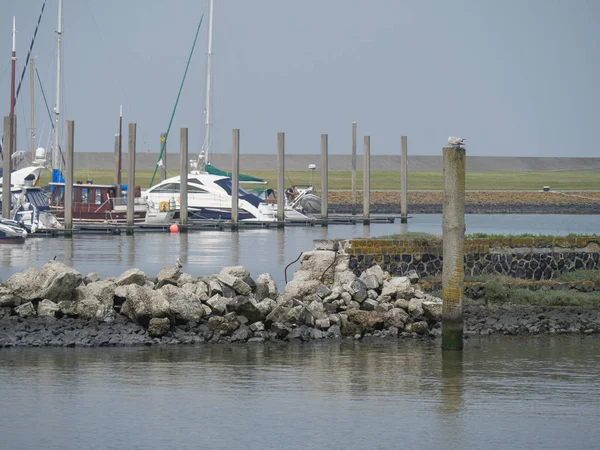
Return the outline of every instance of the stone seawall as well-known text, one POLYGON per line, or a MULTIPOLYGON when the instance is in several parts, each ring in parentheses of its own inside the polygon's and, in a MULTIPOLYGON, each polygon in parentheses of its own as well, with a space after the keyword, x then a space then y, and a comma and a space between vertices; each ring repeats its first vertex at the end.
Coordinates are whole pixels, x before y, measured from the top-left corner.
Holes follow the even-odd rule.
MULTIPOLYGON (((465 272, 466 276, 493 275, 535 280, 546 280, 555 278, 560 274, 580 269, 595 270, 600 267, 600 237, 582 238, 557 237, 549 239, 541 238, 469 239, 465 244, 465 272)), ((402 276, 413 270, 421 277, 440 276, 442 272, 443 248, 441 239, 436 240, 414 239, 405 240, 369 239, 356 239, 344 242, 350 257, 349 266, 358 276, 375 263, 394 276, 402 276)))
MULTIPOLYGON (((208 275, 184 272, 180 264, 164 268, 153 278, 134 268, 119 276, 100 280, 97 273, 83 274, 57 261, 50 261, 39 270, 30 268, 0 283, 0 347, 43 346, 100 346, 262 342, 279 341, 298 343, 319 339, 410 338, 435 338, 441 336, 442 300, 424 291, 416 270, 410 270, 403 276, 397 276, 399 267, 416 263, 402 260, 402 255, 418 256, 417 267, 434 268, 441 264, 441 257, 423 263, 423 255, 434 254, 423 242, 406 242, 401 252, 384 240, 317 241, 316 250, 301 253, 299 266, 282 294, 269 274, 261 274, 255 280, 244 267, 224 267, 218 274, 208 275), (354 242, 369 241, 358 256, 354 242), (396 273, 382 269, 387 263, 396 273)), ((470 304, 465 310, 466 334, 540 334, 569 333, 600 334, 600 310, 588 308, 488 308, 470 304)), ((574 255, 595 254, 591 259, 597 266, 598 242, 582 240, 574 255)), ((492 251, 501 245, 478 242, 470 246, 472 252, 492 251)), ((545 247, 538 241, 530 244, 529 254, 544 254, 545 247)), ((524 244, 509 240, 511 255, 520 255, 516 250, 524 244)), ((559 241, 546 242, 547 249, 558 247, 559 241)), ((572 261, 590 263, 577 255, 572 261)), ((515 260, 517 270, 521 261, 534 261, 523 258, 515 260)), ((562 248, 560 255, 566 255, 571 247, 562 248)))

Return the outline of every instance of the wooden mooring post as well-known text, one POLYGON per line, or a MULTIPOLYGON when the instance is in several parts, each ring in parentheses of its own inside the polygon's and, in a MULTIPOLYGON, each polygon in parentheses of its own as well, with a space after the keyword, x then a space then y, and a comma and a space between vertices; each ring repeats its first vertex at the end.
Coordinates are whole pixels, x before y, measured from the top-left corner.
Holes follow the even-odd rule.
POLYGON ((13 116, 5 116, 3 123, 3 144, 2 149, 3 155, 3 180, 2 203, 2 217, 6 219, 10 219, 11 207, 11 181, 12 163, 11 156, 13 152, 12 145, 13 147, 13 142, 11 130, 13 129, 13 116))
POLYGON ((180 226, 179 228, 180 232, 186 232, 188 228, 188 184, 187 180, 188 168, 188 128, 181 128, 180 131, 180 226))
POLYGON ((281 132, 277 132, 277 161, 278 165, 277 180, 277 227, 280 228, 284 227, 285 213, 285 133, 281 132))
POLYGON ((352 124, 352 155, 351 159, 352 171, 351 181, 352 197, 352 201, 351 214, 356 215, 357 192, 356 175, 356 162, 357 150, 356 146, 357 142, 357 123, 355 120, 352 124))
POLYGON ((239 201, 239 162, 240 140, 240 129, 234 129, 232 133, 233 148, 232 155, 232 202, 231 225, 232 230, 238 229, 239 211, 238 207, 239 201))
POLYGON ((135 169, 136 135, 136 123, 129 123, 128 134, 128 173, 127 196, 126 223, 127 225, 126 234, 133 234, 134 230, 134 224, 135 204, 134 206, 135 198, 135 169))
POLYGON ((328 134, 322 134, 321 137, 321 212, 322 226, 327 226, 328 216, 328 134))
POLYGON ((64 175, 65 180, 64 195, 64 202, 65 206, 64 215, 64 233, 65 237, 71 237, 73 228, 73 193, 74 171, 74 120, 66 120, 66 169, 64 175))
POLYGON ((121 187, 122 183, 121 178, 121 155, 120 153, 121 149, 120 134, 116 133, 115 136, 114 162, 114 177, 116 186, 115 197, 120 199, 121 195, 121 187))
POLYGON ((407 177, 408 175, 407 162, 407 136, 402 136, 401 139, 401 191, 400 195, 401 199, 401 223, 408 223, 407 202, 408 181, 407 177))
POLYGON ((368 225, 370 224, 370 136, 364 136, 364 141, 363 145, 364 153, 363 176, 363 224, 368 225))
POLYGON ((442 350, 463 350, 463 318, 462 301, 464 289, 464 246, 465 224, 464 212, 465 200, 466 150, 461 147, 448 147, 443 149, 443 180, 444 192, 443 215, 443 238, 442 309, 442 350))

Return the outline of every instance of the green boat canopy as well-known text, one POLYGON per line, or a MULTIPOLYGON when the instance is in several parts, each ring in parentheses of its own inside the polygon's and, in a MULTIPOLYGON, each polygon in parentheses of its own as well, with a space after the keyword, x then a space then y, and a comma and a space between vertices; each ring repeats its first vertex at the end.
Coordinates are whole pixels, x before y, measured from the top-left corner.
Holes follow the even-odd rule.
MULTIPOLYGON (((239 173, 239 182, 242 183, 267 184, 265 180, 259 178, 244 174, 239 173)), ((206 172, 213 175, 225 176, 231 178, 232 176, 231 172, 228 172, 217 168, 208 163, 205 168, 206 172)))

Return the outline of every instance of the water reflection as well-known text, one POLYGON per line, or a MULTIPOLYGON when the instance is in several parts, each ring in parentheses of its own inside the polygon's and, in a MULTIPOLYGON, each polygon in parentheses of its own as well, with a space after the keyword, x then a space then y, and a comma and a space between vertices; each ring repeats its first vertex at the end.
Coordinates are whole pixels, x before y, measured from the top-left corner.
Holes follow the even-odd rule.
POLYGON ((287 344, 105 349, 0 349, 0 397, 7 406, 12 425, 2 432, 7 448, 36 448, 35 442, 43 437, 54 445, 48 448, 129 448, 134 441, 143 447, 158 443, 183 448, 196 448, 199 439, 212 443, 211 448, 265 448, 265 426, 274 448, 312 448, 328 440, 343 448, 389 448, 408 447, 481 448, 482 442, 491 447, 532 448, 594 448, 597 443, 597 406, 600 401, 600 340, 596 337, 559 337, 539 339, 486 338, 467 343, 464 352, 442 352, 437 341, 342 341, 297 345, 287 344), (100 423, 109 430, 100 443, 89 441, 100 423))

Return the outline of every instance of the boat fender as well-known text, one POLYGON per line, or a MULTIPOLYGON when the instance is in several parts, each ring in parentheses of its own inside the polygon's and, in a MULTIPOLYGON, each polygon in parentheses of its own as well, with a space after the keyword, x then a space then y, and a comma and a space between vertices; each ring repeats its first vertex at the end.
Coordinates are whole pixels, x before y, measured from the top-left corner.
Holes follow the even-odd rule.
POLYGON ((177 206, 176 201, 174 197, 170 197, 172 198, 169 201, 169 210, 176 210, 177 206))
POLYGON ((159 204, 159 211, 164 212, 169 211, 169 202, 167 201, 161 201, 159 204))

